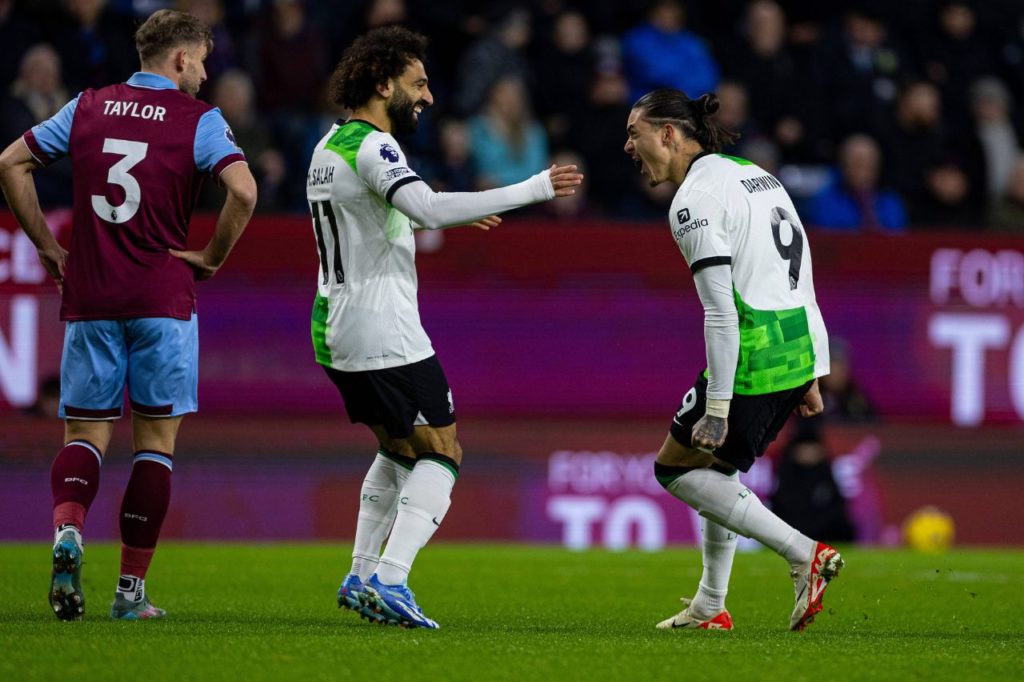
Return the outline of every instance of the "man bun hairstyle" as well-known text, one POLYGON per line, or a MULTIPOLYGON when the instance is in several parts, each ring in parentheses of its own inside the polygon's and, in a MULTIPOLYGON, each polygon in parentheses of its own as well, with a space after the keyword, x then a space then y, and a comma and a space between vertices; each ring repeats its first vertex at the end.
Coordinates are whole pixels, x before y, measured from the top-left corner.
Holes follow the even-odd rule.
POLYGON ((173 10, 163 9, 155 12, 136 30, 135 37, 136 48, 143 64, 150 63, 164 54, 170 49, 184 45, 206 44, 208 54, 212 52, 214 43, 209 28, 193 15, 173 10))
POLYGON ((692 101, 683 91, 669 88, 662 88, 647 93, 632 106, 641 111, 641 116, 653 125, 658 126, 669 124, 678 125, 687 136, 697 141, 703 150, 709 152, 720 152, 723 146, 733 143, 740 138, 738 133, 727 130, 714 121, 713 117, 720 107, 718 97, 712 93, 707 93, 692 101))
POLYGON ((427 37, 398 26, 389 26, 374 29, 359 37, 345 50, 337 67, 331 77, 329 87, 329 98, 334 103, 351 110, 366 104, 376 92, 377 86, 386 84, 388 80, 399 77, 413 59, 426 62, 427 37))

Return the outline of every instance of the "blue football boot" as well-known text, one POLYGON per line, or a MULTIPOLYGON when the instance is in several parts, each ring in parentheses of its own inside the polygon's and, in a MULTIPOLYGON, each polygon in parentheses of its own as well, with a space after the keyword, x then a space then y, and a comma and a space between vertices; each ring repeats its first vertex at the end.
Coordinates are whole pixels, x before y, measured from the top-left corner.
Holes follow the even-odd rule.
POLYGON ((361 618, 366 618, 372 622, 384 623, 384 617, 374 611, 368 606, 367 597, 364 585, 358 575, 350 573, 345 577, 338 590, 337 595, 338 607, 347 609, 358 613, 361 618))
POLYGON ((53 547, 51 581, 49 596, 49 603, 56 616, 61 620, 79 620, 84 617, 85 601, 81 586, 82 548, 78 541, 75 531, 69 529, 62 532, 53 547))
POLYGON ((364 589, 370 609, 381 616, 390 624, 395 624, 409 628, 421 628, 436 629, 440 627, 436 622, 426 616, 416 602, 413 592, 404 584, 394 585, 383 585, 375 573, 367 582, 364 589))

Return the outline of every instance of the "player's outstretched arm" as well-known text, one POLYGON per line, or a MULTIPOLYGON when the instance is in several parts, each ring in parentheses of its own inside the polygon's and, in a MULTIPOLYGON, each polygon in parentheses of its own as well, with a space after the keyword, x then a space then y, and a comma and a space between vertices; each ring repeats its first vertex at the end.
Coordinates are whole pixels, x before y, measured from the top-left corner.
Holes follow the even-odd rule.
POLYGON ((212 238, 203 250, 195 251, 186 251, 170 250, 171 254, 187 262, 195 272, 197 280, 205 280, 212 277, 227 259, 228 255, 244 230, 255 208, 257 199, 257 190, 256 183, 246 163, 234 163, 226 168, 220 175, 220 179, 227 189, 227 195, 212 238))
POLYGON ((397 188, 390 202, 419 226, 429 229, 435 229, 466 224, 483 223, 475 226, 482 227, 488 217, 527 205, 574 194, 583 177, 577 170, 576 166, 554 166, 522 182, 499 188, 478 192, 459 192, 455 193, 435 192, 422 182, 412 182, 397 188))
POLYGON ((61 247, 47 225, 39 203, 33 179, 31 174, 39 165, 22 139, 18 139, 9 145, 0 156, 0 186, 8 204, 25 233, 36 247, 41 263, 57 284, 58 288, 62 287, 64 268, 68 252, 61 247))

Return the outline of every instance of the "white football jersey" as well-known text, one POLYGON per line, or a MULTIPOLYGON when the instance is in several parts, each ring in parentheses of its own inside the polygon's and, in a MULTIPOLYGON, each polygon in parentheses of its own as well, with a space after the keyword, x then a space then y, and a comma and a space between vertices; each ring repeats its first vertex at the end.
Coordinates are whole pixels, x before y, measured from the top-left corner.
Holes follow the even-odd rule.
POLYGON ((316 362, 343 371, 377 370, 409 364, 428 358, 435 352, 421 324, 418 308, 413 228, 409 219, 389 203, 394 192, 402 185, 420 180, 407 164, 396 139, 364 121, 354 120, 333 126, 315 148, 307 178, 307 193, 319 256, 318 288, 312 318, 312 333, 316 362))
POLYGON ((829 372, 828 337, 815 297, 809 241, 788 194, 776 177, 749 161, 721 154, 704 154, 695 158, 672 203, 669 218, 672 233, 692 273, 715 264, 730 264, 739 324, 740 347, 734 386, 734 394, 755 395, 790 389, 829 372))

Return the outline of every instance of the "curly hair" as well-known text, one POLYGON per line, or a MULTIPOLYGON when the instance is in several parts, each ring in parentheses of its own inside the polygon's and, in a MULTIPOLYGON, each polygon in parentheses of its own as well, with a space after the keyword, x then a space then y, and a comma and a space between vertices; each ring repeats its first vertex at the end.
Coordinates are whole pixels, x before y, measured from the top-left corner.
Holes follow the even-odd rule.
POLYGON ((426 61, 427 37, 398 26, 389 26, 374 29, 356 39, 346 50, 330 79, 329 94, 330 101, 352 110, 366 104, 376 91, 377 86, 386 84, 388 80, 400 76, 412 60, 426 61))

